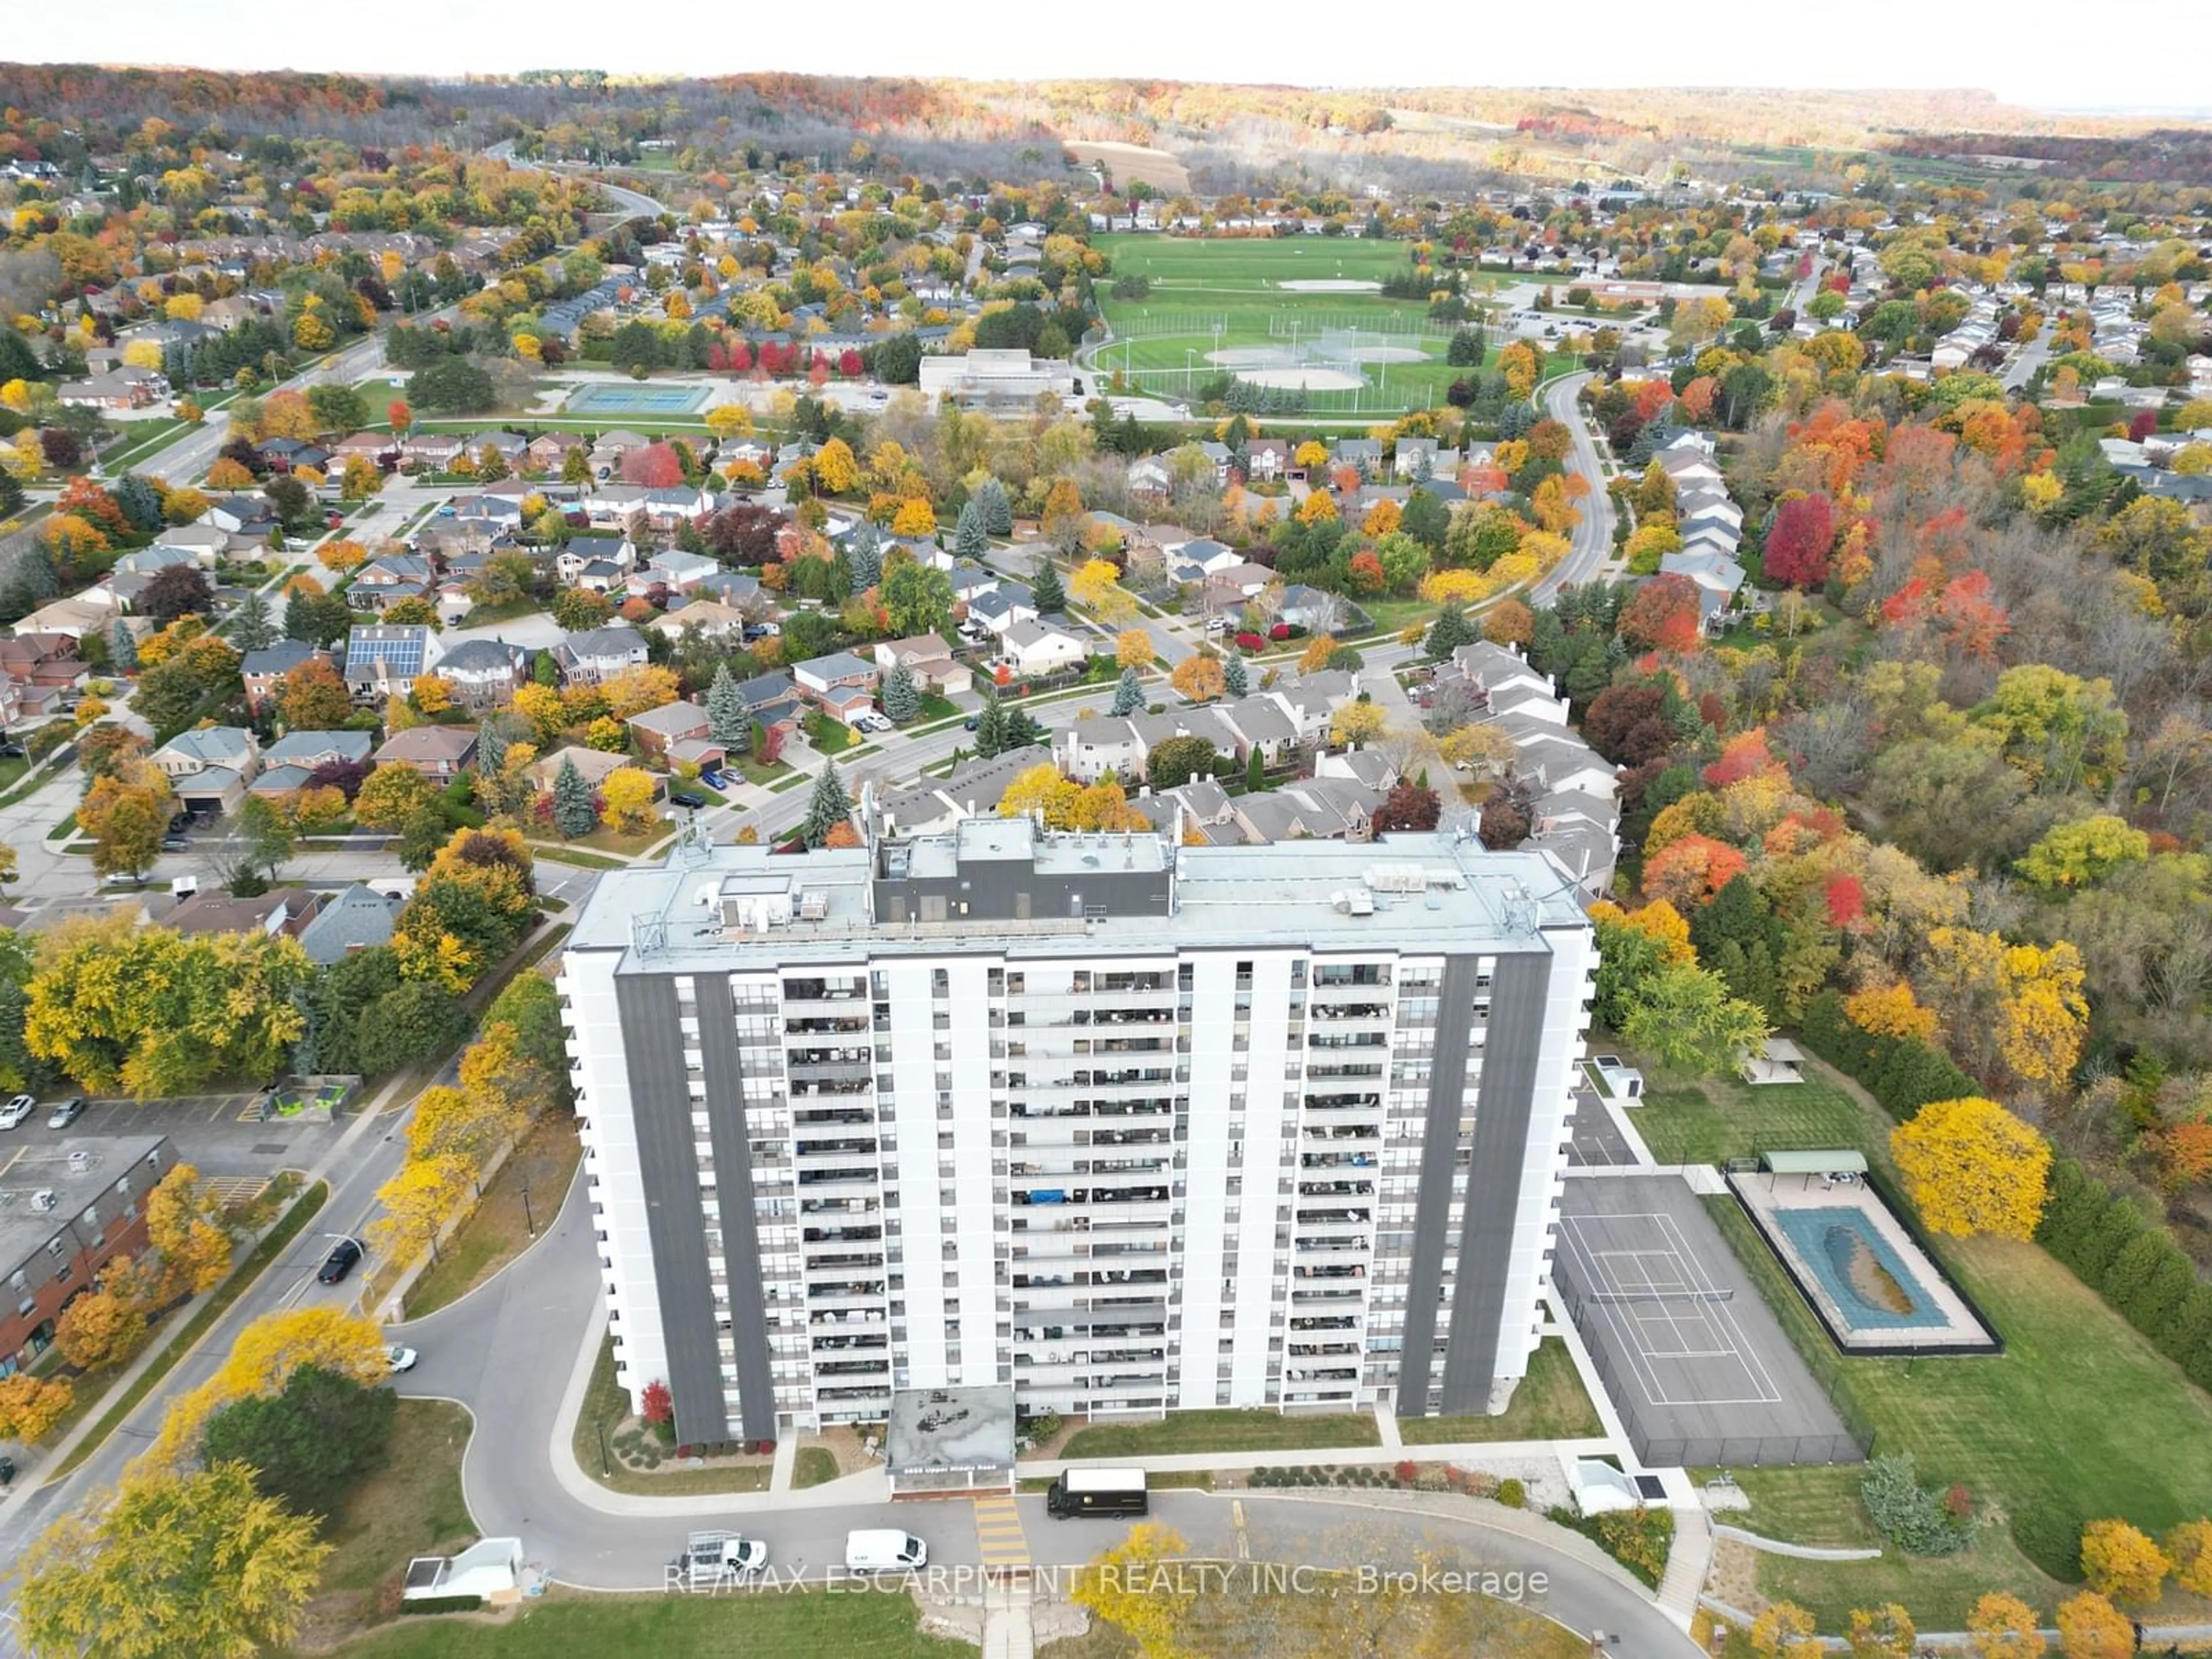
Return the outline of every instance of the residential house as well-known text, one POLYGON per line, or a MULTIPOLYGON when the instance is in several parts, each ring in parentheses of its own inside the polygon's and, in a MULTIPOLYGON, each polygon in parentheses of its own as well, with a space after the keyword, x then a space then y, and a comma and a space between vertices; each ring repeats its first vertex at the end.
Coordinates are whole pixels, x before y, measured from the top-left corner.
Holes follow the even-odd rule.
POLYGON ((427 624, 356 625, 349 631, 343 673, 356 702, 379 701, 393 695, 406 696, 415 678, 436 669, 444 653, 437 635, 427 624))
POLYGON ((1287 440, 1278 438, 1255 438, 1249 441, 1246 447, 1249 476, 1253 480, 1271 482, 1285 478, 1291 469, 1293 450, 1287 440))
POLYGON ((453 463, 464 452, 465 441, 460 434, 431 432, 416 432, 409 434, 402 443, 401 450, 404 465, 434 471, 449 471, 453 463))
POLYGON ((913 786, 879 797, 877 805, 883 835, 888 838, 913 837, 944 833, 963 819, 995 816, 1008 787, 1024 772, 1054 758, 1042 746, 1031 745, 1006 750, 991 758, 969 760, 942 781, 925 777, 913 786))
POLYGON ((568 454, 574 449, 588 449, 588 441, 583 434, 570 432, 547 432, 530 441, 524 452, 530 464, 550 475, 557 476, 564 468, 568 454))
POLYGON ((283 475, 305 468, 324 471, 330 465, 331 452, 318 444, 295 439, 279 437, 264 440, 255 446, 255 452, 273 473, 283 475))
POLYGON ((526 647, 498 640, 478 638, 462 642, 444 653, 435 672, 453 685, 455 699, 467 708, 481 710, 493 708, 506 703, 529 678, 529 654, 526 647))
POLYGON ((1289 709, 1270 692, 1260 692, 1229 702, 1209 705, 1206 711, 1226 740, 1217 744, 1235 753, 1240 761, 1248 761, 1255 749, 1261 753, 1264 766, 1273 767, 1284 763, 1297 750, 1302 734, 1289 709))
POLYGON ((252 732, 241 727, 214 726, 184 732, 152 754, 151 760, 170 780, 179 804, 198 813, 228 813, 240 806, 259 769, 259 748, 252 732))
POLYGON ((1660 560, 1661 573, 1686 576, 1698 587, 1701 627, 1707 631, 1717 631, 1726 626, 1726 618, 1747 574, 1742 566, 1723 555, 1706 550, 1666 554, 1660 560))
POLYGON ((967 618, 995 635, 1001 635, 1017 623, 1035 620, 1038 616, 1031 590, 1018 583, 1002 582, 967 599, 967 618))
POLYGON ((775 732, 786 741, 797 733, 809 703, 789 672, 771 672, 738 683, 737 690, 751 724, 775 732))
POLYGON ((624 456, 631 451, 648 447, 652 441, 641 433, 619 428, 602 433, 592 447, 590 458, 595 476, 610 477, 620 465, 624 456))
POLYGON ((271 743, 262 753, 260 769, 248 793, 274 799, 308 787, 313 772, 324 765, 342 762, 367 763, 374 745, 371 733, 355 731, 302 731, 289 732, 271 743))
POLYGON ((1301 744, 1315 745, 1325 742, 1335 713, 1358 696, 1361 681, 1358 671, 1327 670, 1283 678, 1267 693, 1290 719, 1301 744))
POLYGON ((1000 633, 1000 647, 1003 659, 1019 677, 1044 676, 1080 667, 1087 662, 1089 653, 1084 643, 1073 635, 1033 619, 1014 623, 1000 633))
POLYGON ((435 785, 442 787, 472 764, 479 744, 477 729, 466 726, 422 726, 395 734, 374 752, 377 766, 393 764, 410 766, 435 785))
POLYGON ((239 666, 249 708, 258 715, 280 692, 286 675, 311 660, 330 664, 329 653, 316 647, 299 641, 280 640, 269 647, 245 653, 239 666))
POLYGON ((162 919, 164 926, 185 936, 239 933, 297 936, 318 915, 321 896, 312 890, 293 888, 276 888, 257 896, 239 898, 222 892, 198 893, 184 901, 162 919))
POLYGON ((641 593, 656 585, 679 593, 693 592, 706 578, 721 570, 719 562, 709 556, 673 549, 658 554, 650 562, 633 574, 628 584, 632 592, 641 593))
POLYGON ((310 960, 319 966, 329 966, 359 951, 390 944, 404 900, 357 884, 329 898, 297 933, 301 946, 310 960))
POLYGON ((628 756, 572 745, 563 745, 540 757, 529 767, 529 775, 542 793, 550 791, 563 763, 573 763, 584 781, 596 790, 611 773, 629 763, 628 756))
POLYGON ((880 641, 872 649, 878 669, 885 676, 902 662, 909 670, 921 688, 950 696, 969 690, 972 684, 972 671, 955 659, 951 647, 937 634, 932 633, 904 640, 880 641))
POLYGON ((1340 438, 1332 447, 1331 467, 1346 465, 1355 467, 1363 480, 1371 480, 1380 477, 1383 471, 1383 446, 1380 440, 1370 438, 1340 438))
POLYGON ((213 526, 195 524, 165 528, 158 532, 149 550, 163 550, 184 553, 198 568, 210 570, 230 548, 229 534, 213 526))
POLYGON ((645 665, 648 659, 647 647, 641 634, 629 623, 612 623, 569 635, 553 647, 553 654, 564 684, 601 684, 630 670, 645 665))
POLYGON ((713 572, 700 581, 694 591, 700 599, 714 600, 764 618, 771 618, 781 613, 770 597, 763 592, 758 578, 750 574, 724 569, 713 572))
POLYGON ((105 410, 136 410, 148 407, 169 397, 170 385, 160 373, 151 370, 125 368, 79 380, 63 383, 57 390, 58 400, 64 404, 105 410))
POLYGON ((710 728, 706 709, 699 703, 679 700, 629 716, 626 722, 642 752, 667 757, 672 745, 684 740, 705 741, 710 728))
POLYGON ((740 635, 746 622, 745 612, 733 606, 708 599, 697 599, 679 606, 645 625, 674 641, 689 629, 696 628, 706 637, 721 639, 740 635))
POLYGON ((793 672, 800 692, 817 708, 848 725, 859 715, 871 711, 880 674, 876 665, 850 653, 839 651, 796 664, 793 672))
POLYGON ((1234 799, 1233 820, 1249 844, 1261 844, 1294 840, 1334 840, 1357 843, 1373 839, 1372 818, 1384 793, 1350 778, 1320 776, 1234 799))
POLYGON ((1291 584, 1285 588, 1279 613, 1281 621, 1314 633, 1338 633, 1365 628, 1370 621, 1364 611, 1343 596, 1303 584, 1291 584))
POLYGON ((1175 738, 1198 735, 1215 742, 1216 734, 1196 709, 1079 720, 1054 733, 1053 758, 1068 777, 1086 785, 1110 772, 1125 781, 1148 776, 1150 753, 1161 744, 1175 738))
POLYGON ((1002 580, 996 573, 972 562, 964 561, 947 563, 948 580, 955 603, 963 605, 971 604, 976 598, 996 590, 1002 585, 1002 580))
POLYGON ((68 694, 82 688, 88 676, 87 665, 78 657, 79 636, 67 633, 26 629, 9 638, 0 639, 0 678, 5 678, 8 698, 18 706, 19 713, 9 718, 46 714, 68 694))
POLYGON ((333 475, 350 459, 359 459, 387 471, 397 466, 403 456, 402 440, 389 433, 362 432, 349 435, 332 447, 331 455, 333 475))
POLYGON ((348 602, 355 607, 380 612, 405 598, 429 599, 437 584, 437 573, 428 559, 412 554, 387 554, 361 567, 347 592, 348 602))
POLYGON ((690 486, 659 488, 620 484, 600 488, 586 503, 586 511, 593 526, 641 526, 662 533, 672 532, 686 522, 694 522, 714 510, 714 496, 705 489, 690 486))

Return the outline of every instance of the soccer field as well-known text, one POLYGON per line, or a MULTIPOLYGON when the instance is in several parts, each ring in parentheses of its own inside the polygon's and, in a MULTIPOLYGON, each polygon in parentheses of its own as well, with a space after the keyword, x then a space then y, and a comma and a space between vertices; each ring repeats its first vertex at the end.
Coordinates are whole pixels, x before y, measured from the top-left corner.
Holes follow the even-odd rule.
POLYGON ((1303 388, 1313 413, 1384 413, 1437 405, 1452 378, 1468 372, 1444 362, 1451 328, 1431 321, 1423 301, 1383 299, 1374 286, 1409 262, 1408 243, 1346 238, 1205 239, 1124 234, 1095 237, 1092 244, 1112 260, 1115 276, 1146 276, 1152 288, 1144 300, 1114 300, 1100 284, 1100 303, 1115 337, 1095 358, 1099 372, 1121 374, 1128 387, 1164 396, 1188 393, 1224 369, 1261 385, 1303 388))

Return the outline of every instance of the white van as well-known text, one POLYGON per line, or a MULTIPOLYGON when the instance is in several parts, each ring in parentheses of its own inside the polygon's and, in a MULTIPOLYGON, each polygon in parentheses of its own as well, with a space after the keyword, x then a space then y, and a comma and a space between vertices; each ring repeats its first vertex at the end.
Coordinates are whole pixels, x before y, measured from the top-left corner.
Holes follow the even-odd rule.
POLYGON ((900 1529, 860 1529, 848 1533, 846 1551, 846 1569, 854 1572, 902 1571, 919 1569, 926 1565, 927 1553, 925 1541, 900 1529))

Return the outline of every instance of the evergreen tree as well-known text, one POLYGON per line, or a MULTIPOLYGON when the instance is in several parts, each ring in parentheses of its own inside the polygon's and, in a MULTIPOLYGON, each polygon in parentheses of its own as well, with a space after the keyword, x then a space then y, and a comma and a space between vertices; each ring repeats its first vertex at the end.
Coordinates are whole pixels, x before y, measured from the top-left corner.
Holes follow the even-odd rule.
POLYGON ((1041 556, 1030 584, 1034 605, 1039 615, 1049 615, 1065 611, 1066 601, 1065 590, 1056 567, 1048 556, 1041 556))
POLYGON ((25 496, 20 483, 10 472, 0 468, 0 518, 12 517, 22 510, 25 504, 25 496))
POLYGON ((805 845, 810 848, 821 848, 836 825, 848 822, 853 805, 833 761, 827 761, 815 780, 801 833, 805 845))
POLYGON ((719 665, 704 701, 709 724, 709 734, 713 741, 732 751, 745 746, 750 732, 749 716, 744 701, 726 662, 719 665))
POLYGON ((1424 653, 1431 659, 1439 661, 1448 659, 1459 646, 1473 642, 1477 636, 1463 611, 1456 605, 1449 605, 1441 610, 1425 637, 1423 646, 1424 653))
POLYGON ((1114 717, 1126 717, 1141 712, 1146 704, 1139 672, 1133 666, 1121 670, 1110 711, 1114 717))
POLYGON ((284 617, 284 634, 287 638, 302 642, 319 643, 320 639, 320 624, 313 596, 303 591, 295 591, 288 599, 284 617))
POLYGON ((572 839, 589 833, 598 820, 591 790, 571 758, 567 758, 556 774, 552 792, 552 815, 556 824, 563 836, 572 839))
POLYGON ((1243 698, 1249 694, 1249 678, 1248 668, 1241 652, 1231 650, 1224 660, 1223 666, 1225 695, 1231 698, 1243 698))
POLYGON ((264 649, 276 640, 277 634, 268 602, 260 592, 248 592, 234 614, 229 630, 233 643, 243 653, 264 649))
POLYGON ((902 661, 896 665, 883 684, 882 703, 884 714, 896 723, 903 725, 915 719, 921 712, 921 693, 909 665, 902 661))
POLYGON ((962 507, 957 519, 954 538, 954 550, 957 556, 980 562, 989 550, 989 538, 983 517, 975 501, 971 500, 962 507))
POLYGON ((872 522, 863 520, 848 537, 846 550, 854 591, 860 592, 878 585, 882 574, 881 533, 872 522))
POLYGON ((1259 793, 1267 787, 1264 773, 1263 754, 1260 747, 1255 744, 1248 757, 1245 777, 1247 793, 1259 793))
POLYGON ((975 752, 978 758, 987 759, 994 757, 1007 746, 1005 714, 995 691, 986 690, 975 735, 975 752))
POLYGON ((478 744, 476 769, 481 777, 496 777, 503 769, 509 746, 507 737, 496 720, 485 720, 478 727, 478 744))
POLYGON ((981 516, 986 531, 990 536, 1004 538, 1012 534, 1013 515, 1011 502, 1002 484, 994 477, 988 477, 981 483, 971 498, 981 516))
POLYGON ((127 672, 137 666, 138 656, 135 636, 126 619, 118 617, 112 627, 110 655, 111 665, 118 672, 127 672))

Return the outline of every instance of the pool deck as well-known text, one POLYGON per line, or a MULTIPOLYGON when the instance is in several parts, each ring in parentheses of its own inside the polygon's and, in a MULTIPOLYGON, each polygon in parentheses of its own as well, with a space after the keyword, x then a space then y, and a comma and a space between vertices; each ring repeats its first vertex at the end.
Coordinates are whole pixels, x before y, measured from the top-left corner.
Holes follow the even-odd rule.
POLYGON ((1996 1351, 1997 1345, 1985 1325, 1894 1215, 1879 1194, 1863 1180, 1828 1182, 1825 1177, 1763 1173, 1729 1176, 1728 1183, 1818 1314, 1840 1349, 1859 1354, 1996 1351), (1891 1247, 1911 1276, 1908 1291, 1943 1316, 1940 1321, 1897 1326, 1860 1322, 1838 1304, 1821 1273, 1774 1218, 1777 1211, 1849 1211, 1891 1247))

